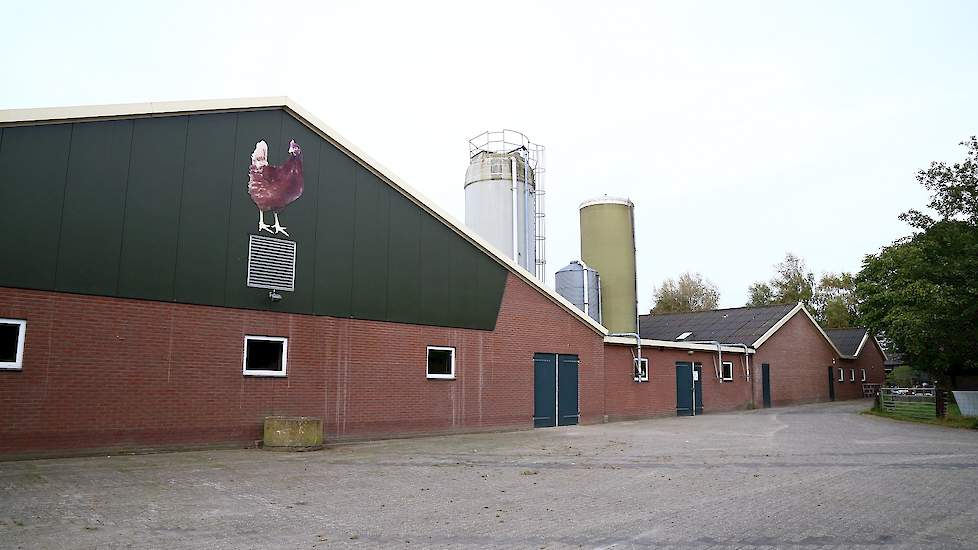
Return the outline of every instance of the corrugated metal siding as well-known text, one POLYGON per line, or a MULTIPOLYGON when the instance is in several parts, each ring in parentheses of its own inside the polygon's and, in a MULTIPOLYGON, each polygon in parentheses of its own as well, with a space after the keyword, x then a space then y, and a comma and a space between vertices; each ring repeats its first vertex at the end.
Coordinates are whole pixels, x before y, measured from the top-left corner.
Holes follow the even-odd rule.
POLYGON ((504 268, 355 161, 280 109, 106 121, 5 127, 0 142, 0 200, 12 229, 0 233, 0 247, 12 261, 0 262, 0 286, 36 289, 456 327, 493 329, 507 276, 504 268), (269 302, 267 292, 246 286, 249 235, 256 232, 258 212, 247 193, 249 159, 257 140, 268 142, 270 163, 284 162, 289 138, 302 146, 305 185, 302 197, 282 212, 279 219, 305 253, 296 258, 296 289, 279 302, 269 302))

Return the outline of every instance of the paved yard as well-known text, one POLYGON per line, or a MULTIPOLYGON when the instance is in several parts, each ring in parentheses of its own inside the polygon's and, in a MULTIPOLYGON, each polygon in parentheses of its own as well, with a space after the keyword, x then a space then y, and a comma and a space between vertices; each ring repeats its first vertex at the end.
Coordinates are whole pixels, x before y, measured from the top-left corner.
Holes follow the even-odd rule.
POLYGON ((850 402, 688 418, 675 418, 497 434, 451 436, 346 445, 318 452, 294 454, 239 450, 0 463, 0 548, 253 548, 402 547, 622 548, 654 546, 685 548, 877 548, 881 547, 978 548, 978 432, 917 425, 855 414, 868 404, 850 402))

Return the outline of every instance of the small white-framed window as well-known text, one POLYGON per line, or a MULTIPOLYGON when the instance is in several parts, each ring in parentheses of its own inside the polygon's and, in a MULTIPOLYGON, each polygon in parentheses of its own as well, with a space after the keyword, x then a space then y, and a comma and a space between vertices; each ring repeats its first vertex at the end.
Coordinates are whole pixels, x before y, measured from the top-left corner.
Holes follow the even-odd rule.
POLYGON ((725 361, 721 365, 721 374, 722 380, 727 381, 733 381, 733 363, 725 361))
POLYGON ((633 358, 633 380, 637 382, 649 382, 648 358, 633 358))
POLYGON ((860 369, 861 371, 861 381, 863 382, 867 381, 867 376, 866 369, 860 369))
POLYGON ((840 368, 838 368, 838 381, 840 382, 844 382, 845 377, 844 376, 844 369, 840 368))
POLYGON ((281 337, 246 335, 244 345, 243 375, 251 376, 285 377, 287 372, 288 338, 281 337))
POLYGON ((426 376, 430 379, 455 379, 455 347, 427 346, 427 367, 426 376))
POLYGON ((11 370, 21 370, 23 365, 23 356, 26 331, 26 320, 18 319, 10 319, 0 318, 0 369, 11 370))
POLYGON ((856 380, 855 375, 855 369, 853 368, 851 369, 850 370, 850 381, 853 382, 856 380))

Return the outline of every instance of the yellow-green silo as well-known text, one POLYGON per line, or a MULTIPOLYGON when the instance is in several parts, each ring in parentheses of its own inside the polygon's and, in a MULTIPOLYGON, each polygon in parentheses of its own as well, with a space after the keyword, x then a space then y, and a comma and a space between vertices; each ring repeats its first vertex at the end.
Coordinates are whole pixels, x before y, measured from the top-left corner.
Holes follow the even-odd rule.
POLYGON ((589 266, 597 270, 600 276, 601 305, 603 325, 614 333, 637 333, 637 304, 636 259, 634 224, 634 205, 628 198, 614 198, 606 196, 581 203, 580 208, 581 259, 589 266))

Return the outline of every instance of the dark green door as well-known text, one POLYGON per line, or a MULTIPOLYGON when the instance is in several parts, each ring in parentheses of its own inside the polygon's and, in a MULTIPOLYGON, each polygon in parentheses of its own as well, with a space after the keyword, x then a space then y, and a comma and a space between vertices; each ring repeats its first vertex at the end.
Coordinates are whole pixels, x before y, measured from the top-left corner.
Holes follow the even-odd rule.
POLYGON ((699 364, 694 364, 693 377, 693 390, 695 406, 695 414, 699 415, 703 414, 702 380, 702 366, 699 364))
POLYGON ((694 414, 693 404, 694 400, 693 365, 690 363, 676 363, 676 398, 677 416, 690 416, 694 414))
POLYGON ((558 414, 558 425, 577 425, 579 417, 578 396, 578 369, 579 361, 577 355, 559 355, 557 360, 558 364, 557 386, 558 414))
POLYGON ((761 365, 762 369, 762 392, 763 408, 771 408, 771 398, 770 375, 770 371, 769 364, 765 363, 761 365))
POLYGON ((551 427, 557 425, 557 396, 556 392, 557 382, 557 355, 537 353, 534 357, 534 427, 551 427))
POLYGON ((835 401, 835 390, 834 385, 835 381, 834 374, 834 367, 828 367, 829 397, 830 401, 835 401))
POLYGON ((565 355, 538 353, 534 355, 534 427, 546 427, 576 425, 579 420, 579 403, 578 399, 579 387, 579 360, 577 355, 565 355))

